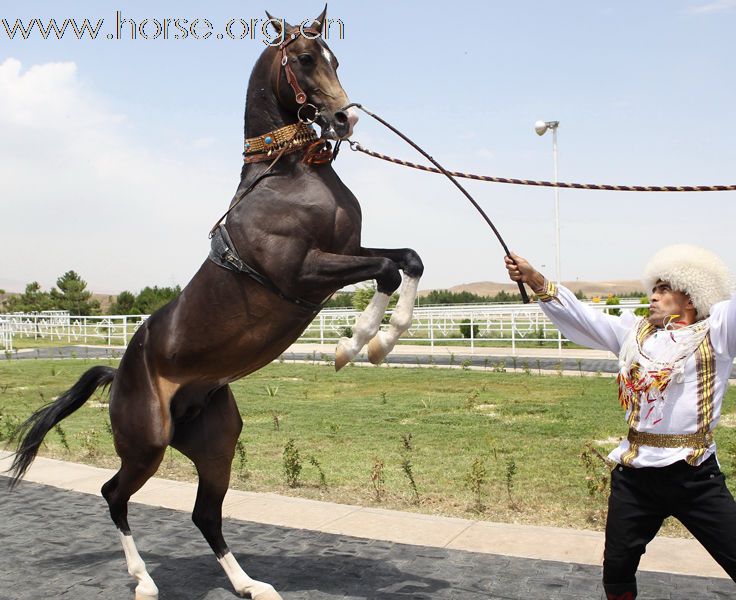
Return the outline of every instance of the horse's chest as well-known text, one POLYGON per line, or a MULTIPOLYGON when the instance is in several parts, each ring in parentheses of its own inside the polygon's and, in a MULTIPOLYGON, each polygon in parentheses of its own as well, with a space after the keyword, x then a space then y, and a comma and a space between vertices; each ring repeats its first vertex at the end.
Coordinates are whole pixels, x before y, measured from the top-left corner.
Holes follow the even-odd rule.
POLYGON ((360 212, 351 207, 338 207, 335 215, 333 237, 333 248, 336 253, 356 253, 361 244, 361 219, 360 212))

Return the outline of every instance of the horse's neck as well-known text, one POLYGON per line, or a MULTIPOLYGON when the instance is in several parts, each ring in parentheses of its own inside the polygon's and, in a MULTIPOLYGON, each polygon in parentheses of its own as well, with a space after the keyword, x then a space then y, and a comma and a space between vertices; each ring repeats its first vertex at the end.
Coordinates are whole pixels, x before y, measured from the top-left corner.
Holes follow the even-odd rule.
POLYGON ((255 66, 250 79, 247 94, 245 115, 244 132, 245 138, 259 136, 289 124, 296 122, 296 116, 285 110, 280 104, 274 92, 275 87, 274 80, 280 71, 274 67, 274 60, 270 58, 268 53, 264 53, 255 66))
MULTIPOLYGON (((292 177, 306 174, 306 172, 315 173, 323 178, 334 176, 334 171, 331 164, 313 165, 304 164, 302 161, 303 155, 299 152, 285 155, 280 159, 270 172, 270 174, 277 175, 284 175, 292 177)), ((262 162, 258 163, 245 163, 241 171, 241 176, 238 191, 245 188, 269 166, 270 162, 262 162)))
POLYGON ((258 102, 255 107, 249 100, 246 111, 244 129, 244 134, 245 138, 256 137, 296 122, 296 118, 284 111, 274 102, 272 106, 267 106, 268 100, 262 102, 258 102))

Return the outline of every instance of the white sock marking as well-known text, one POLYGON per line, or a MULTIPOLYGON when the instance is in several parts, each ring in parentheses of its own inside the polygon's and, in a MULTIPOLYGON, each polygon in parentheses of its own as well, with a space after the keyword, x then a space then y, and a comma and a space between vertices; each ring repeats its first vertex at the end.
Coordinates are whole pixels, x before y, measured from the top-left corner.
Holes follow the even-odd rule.
POLYGON ((379 364, 394 347, 400 336, 410 328, 412 323, 413 309, 418 287, 419 278, 405 276, 402 285, 400 295, 386 331, 379 331, 369 345, 369 360, 375 364, 379 364))
POLYGON ((260 594, 267 594, 269 598, 280 598, 271 585, 266 583, 255 580, 250 577, 244 572, 230 551, 222 557, 218 559, 236 592, 242 595, 249 594, 253 598, 257 600, 260 594))
POLYGON ((342 350, 347 356, 348 360, 352 360, 360 351, 366 343, 376 335, 390 299, 390 295, 380 292, 376 292, 368 305, 358 318, 353 329, 353 334, 351 338, 344 337, 340 339, 338 346, 338 350, 342 350))
POLYGON ((393 329, 399 330, 396 338, 410 328, 412 321, 414 303, 416 298, 418 287, 419 278, 405 276, 399 298, 390 320, 389 332, 393 329))
POLYGON ((132 535, 127 535, 118 530, 125 555, 129 574, 135 578, 138 583, 136 590, 136 597, 141 596, 152 599, 158 599, 158 589, 154 582, 148 573, 144 562, 139 554, 133 539, 132 535))

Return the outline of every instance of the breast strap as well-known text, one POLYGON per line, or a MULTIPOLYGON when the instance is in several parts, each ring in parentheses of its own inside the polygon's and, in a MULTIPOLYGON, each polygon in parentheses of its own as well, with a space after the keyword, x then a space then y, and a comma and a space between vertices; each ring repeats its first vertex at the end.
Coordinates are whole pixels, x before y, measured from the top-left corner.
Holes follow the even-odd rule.
POLYGON ((237 273, 245 274, 282 299, 287 301, 316 314, 322 309, 323 305, 299 298, 294 298, 287 296, 266 276, 260 273, 241 259, 230 237, 224 224, 220 224, 213 232, 211 240, 211 248, 208 259, 221 267, 237 273))

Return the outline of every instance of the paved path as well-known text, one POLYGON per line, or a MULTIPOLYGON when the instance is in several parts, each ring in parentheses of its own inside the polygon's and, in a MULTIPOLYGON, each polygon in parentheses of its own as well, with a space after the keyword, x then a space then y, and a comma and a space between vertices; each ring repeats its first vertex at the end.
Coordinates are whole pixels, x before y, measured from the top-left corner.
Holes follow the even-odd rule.
MULTIPOLYGON (((600 599, 600 537, 599 533, 550 528, 486 523, 310 501, 267 494, 230 491, 226 500, 225 534, 234 552, 251 576, 271 581, 287 600, 308 599, 519 600, 600 599), (524 556, 556 557, 557 561, 524 556)), ((0 600, 37 600, 48 598, 130 600, 134 586, 125 569, 124 557, 103 500, 97 496, 100 483, 112 474, 108 470, 38 458, 28 477, 52 485, 24 482, 14 494, 7 493, 0 480, 0 600)), ((131 505, 131 523, 138 545, 161 592, 161 600, 220 600, 237 598, 189 516, 196 488, 190 484, 153 479, 133 499, 140 504, 131 505)), ((642 571, 639 578, 641 600, 695 600, 736 599, 736 587, 694 541, 657 538, 646 555, 643 568, 654 568, 664 572, 642 571), (704 577, 673 574, 669 570, 715 575, 704 577)))
MULTIPOLYGON (((492 369, 501 366, 508 370, 556 371, 616 373, 618 369, 617 359, 609 352, 585 349, 519 348, 515 356, 509 348, 503 348, 448 346, 426 346, 402 344, 396 347, 386 360, 386 364, 410 366, 448 366, 492 369)), ((97 346, 69 346, 24 349, 8 354, 0 354, 0 360, 23 360, 47 358, 120 358, 125 348, 97 346)), ((334 345, 306 344, 301 343, 292 345, 282 356, 286 361, 321 361, 334 360, 334 345)), ((355 364, 369 364, 364 351, 355 360, 355 364)))
MULTIPOLYGON (((386 359, 385 364, 397 366, 426 367, 434 366, 491 370, 502 368, 508 371, 521 372, 528 369, 532 372, 562 373, 567 375, 590 374, 615 374, 619 371, 618 361, 611 352, 576 348, 518 348, 514 355, 509 348, 438 346, 433 347, 407 344, 399 344, 386 359)), ((0 354, 0 360, 22 360, 46 358, 120 358, 125 350, 120 347, 83 346, 61 346, 49 348, 24 349, 8 354, 0 354)), ((323 362, 334 360, 334 345, 327 345, 298 343, 291 346, 283 355, 284 361, 323 362)), ((354 365, 371 366, 364 351, 354 361, 354 365)), ((731 377, 736 378, 736 366, 733 367, 731 377)))

